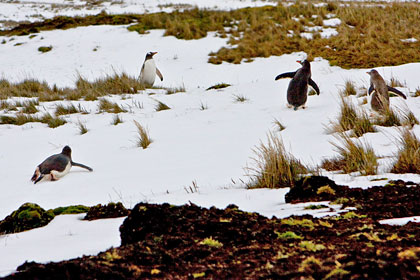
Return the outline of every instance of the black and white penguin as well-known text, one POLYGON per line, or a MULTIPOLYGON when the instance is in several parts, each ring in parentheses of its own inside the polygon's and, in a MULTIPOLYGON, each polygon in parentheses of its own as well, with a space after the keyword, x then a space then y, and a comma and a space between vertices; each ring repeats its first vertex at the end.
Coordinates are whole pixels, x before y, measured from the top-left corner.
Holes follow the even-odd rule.
POLYGON ((163 81, 163 77, 161 73, 158 68, 157 69, 153 56, 158 53, 156 52, 148 52, 146 55, 145 60, 142 66, 139 78, 140 79, 140 83, 144 85, 149 87, 153 86, 155 79, 156 75, 158 75, 161 81, 163 81))
POLYGON ((370 86, 368 90, 369 96, 373 92, 371 100, 371 108, 375 111, 379 112, 383 112, 389 109, 389 96, 388 92, 392 92, 400 96, 406 100, 406 96, 402 92, 392 87, 386 85, 386 82, 378 72, 377 70, 373 69, 366 73, 370 75, 370 86))
POLYGON ((317 85, 311 78, 311 72, 310 65, 309 61, 305 59, 304 61, 296 61, 303 66, 295 72, 287 72, 279 75, 274 79, 277 80, 284 78, 292 78, 288 86, 287 95, 288 107, 293 107, 296 111, 301 105, 304 110, 307 99, 308 84, 316 91, 317 95, 321 94, 317 85))
POLYGON ((35 184, 45 178, 45 179, 53 181, 57 180, 67 174, 70 170, 72 166, 76 166, 84 168, 90 171, 93 171, 93 169, 85 165, 78 163, 73 162, 71 158, 71 149, 69 146, 65 146, 60 154, 56 154, 51 156, 46 159, 40 164, 37 167, 31 179, 35 184))

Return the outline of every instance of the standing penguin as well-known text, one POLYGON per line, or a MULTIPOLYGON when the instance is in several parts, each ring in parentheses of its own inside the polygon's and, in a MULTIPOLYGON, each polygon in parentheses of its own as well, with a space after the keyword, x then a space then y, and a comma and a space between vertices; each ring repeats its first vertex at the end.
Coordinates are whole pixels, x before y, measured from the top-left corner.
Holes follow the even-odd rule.
POLYGON ((400 96, 406 100, 406 96, 402 92, 392 87, 386 85, 386 83, 380 74, 374 68, 370 71, 366 73, 370 75, 370 86, 368 90, 369 96, 374 90, 371 100, 371 108, 375 111, 379 112, 383 112, 389 109, 389 96, 388 92, 392 92, 400 96))
POLYGON ((278 80, 284 78, 292 78, 288 86, 287 95, 288 107, 294 107, 294 110, 297 110, 301 105, 304 110, 307 99, 308 83, 316 92, 318 96, 320 94, 319 89, 317 85, 311 78, 311 72, 310 65, 309 61, 305 59, 304 61, 296 61, 303 66, 295 72, 289 72, 278 75, 274 80, 278 80))
POLYGON ((153 58, 153 56, 158 53, 156 52, 148 52, 146 55, 145 60, 142 66, 139 79, 140 79, 140 83, 144 85, 149 87, 153 86, 155 79, 156 75, 158 75, 161 81, 163 81, 163 77, 161 73, 157 67, 153 58))
POLYGON ((60 154, 56 154, 51 156, 46 159, 40 164, 37 167, 31 179, 35 184, 45 178, 53 181, 57 180, 67 174, 70 170, 72 166, 76 166, 84 168, 90 171, 93 171, 93 169, 89 167, 82 164, 73 162, 71 158, 71 149, 69 146, 65 146, 60 154))

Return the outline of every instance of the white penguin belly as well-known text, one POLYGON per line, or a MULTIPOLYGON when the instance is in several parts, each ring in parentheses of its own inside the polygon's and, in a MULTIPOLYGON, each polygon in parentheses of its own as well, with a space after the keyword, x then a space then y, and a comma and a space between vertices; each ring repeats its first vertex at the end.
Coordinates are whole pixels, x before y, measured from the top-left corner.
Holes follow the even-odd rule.
POLYGON ((152 86, 154 83, 156 75, 156 66, 153 60, 151 59, 152 60, 148 60, 144 63, 144 67, 142 73, 141 71, 140 79, 140 83, 150 86, 152 86))
MULTIPOLYGON (((68 174, 71 168, 71 163, 69 162, 64 170, 60 172, 60 171, 53 170, 50 172, 53 177, 57 180, 57 179, 61 178, 67 174, 68 174)), ((52 179, 51 177, 50 180, 52 179)))

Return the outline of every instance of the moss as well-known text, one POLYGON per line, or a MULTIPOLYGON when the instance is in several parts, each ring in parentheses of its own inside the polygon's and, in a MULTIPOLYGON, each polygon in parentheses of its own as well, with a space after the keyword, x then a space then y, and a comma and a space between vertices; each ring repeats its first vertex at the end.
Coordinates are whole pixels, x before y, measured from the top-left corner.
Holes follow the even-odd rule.
POLYGON ((82 205, 71 205, 73 206, 58 207, 52 210, 55 215, 70 214, 74 214, 85 213, 89 211, 90 207, 89 207, 82 205))
POLYGON ((317 194, 321 194, 325 193, 328 194, 335 195, 335 193, 334 188, 333 190, 330 186, 326 185, 327 186, 323 186, 319 188, 318 187, 317 194))
POLYGON ((278 232, 274 232, 276 233, 278 238, 281 239, 285 240, 296 239, 303 239, 303 237, 298 235, 291 231, 287 231, 282 233, 278 232))
POLYGON ((46 211, 38 205, 33 203, 25 203, 17 210, 12 213, 0 222, 0 234, 15 233, 47 225, 55 216, 52 210, 46 211))
POLYGON ((216 240, 211 237, 207 238, 206 238, 198 243, 201 245, 205 245, 210 247, 219 248, 223 246, 223 244, 217 240, 216 240))
POLYGON ((319 209, 328 208, 328 206, 320 204, 316 205, 313 204, 306 206, 303 208, 306 210, 314 210, 319 209))
POLYGON ((42 46, 38 48, 38 51, 43 53, 51 51, 53 47, 51 46, 42 46))
POLYGON ((324 250, 327 248, 324 245, 320 244, 316 244, 311 241, 305 241, 307 240, 303 241, 302 240, 299 244, 299 248, 300 246, 302 249, 314 252, 324 250))
POLYGON ((220 83, 215 85, 214 85, 206 89, 206 90, 219 89, 225 88, 231 86, 230 84, 224 83, 220 83))
POLYGON ((312 229, 316 226, 315 225, 312 221, 313 220, 305 219, 299 219, 290 218, 286 219, 282 219, 281 222, 282 224, 292 226, 299 226, 306 227, 312 229))
POLYGON ((346 213, 336 218, 339 219, 348 219, 361 218, 365 218, 368 216, 364 215, 359 215, 352 211, 348 212, 346 212, 346 213))
POLYGON ((336 268, 334 269, 326 275, 323 279, 340 279, 344 278, 344 276, 349 274, 350 272, 346 270, 340 268, 336 268))

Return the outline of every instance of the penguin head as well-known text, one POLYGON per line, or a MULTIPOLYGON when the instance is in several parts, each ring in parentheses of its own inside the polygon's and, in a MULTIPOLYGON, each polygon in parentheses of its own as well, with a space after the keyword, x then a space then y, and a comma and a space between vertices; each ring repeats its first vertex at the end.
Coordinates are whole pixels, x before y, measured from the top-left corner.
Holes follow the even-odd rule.
POLYGON ((303 60, 297 60, 298 64, 299 63, 304 67, 310 67, 310 64, 308 60, 306 58, 305 60, 301 61, 303 60))
POLYGON ((145 60, 152 59, 154 58, 152 57, 156 54, 158 53, 156 52, 148 52, 146 55, 146 56, 145 60))
POLYGON ((62 151, 61 153, 69 157, 71 157, 71 148, 69 146, 65 146, 62 151))
POLYGON ((371 70, 367 72, 365 72, 371 76, 372 77, 377 76, 380 74, 376 71, 378 70, 373 69, 371 70))

